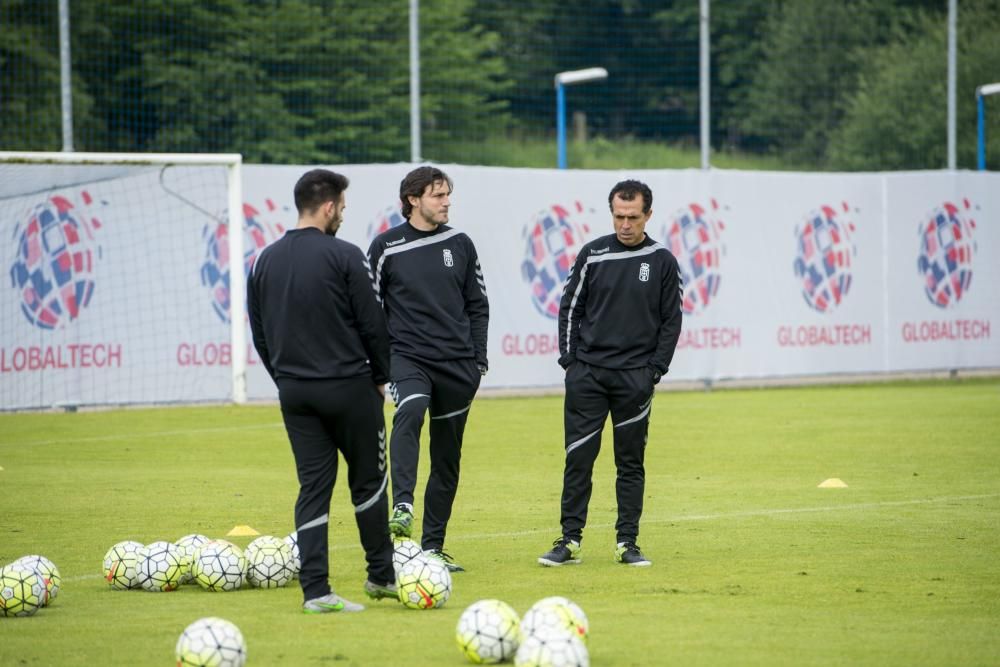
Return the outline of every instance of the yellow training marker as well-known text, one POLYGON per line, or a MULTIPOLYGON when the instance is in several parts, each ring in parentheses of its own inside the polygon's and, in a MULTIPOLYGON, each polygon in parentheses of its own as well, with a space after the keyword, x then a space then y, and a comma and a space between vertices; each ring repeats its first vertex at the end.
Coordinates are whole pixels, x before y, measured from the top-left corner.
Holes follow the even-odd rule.
POLYGON ((226 536, 256 536, 261 534, 248 525, 236 525, 233 529, 228 532, 226 536))
POLYGON ((817 488, 846 488, 849 486, 839 478, 829 478, 819 484, 817 488))

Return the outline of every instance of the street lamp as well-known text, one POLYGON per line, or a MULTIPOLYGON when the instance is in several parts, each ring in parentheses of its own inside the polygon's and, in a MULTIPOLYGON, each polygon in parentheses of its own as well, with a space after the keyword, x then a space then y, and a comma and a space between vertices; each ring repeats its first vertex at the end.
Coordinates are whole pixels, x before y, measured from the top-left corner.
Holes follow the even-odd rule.
POLYGON ((567 165, 566 154, 566 118, 564 86, 605 79, 609 76, 606 69, 602 67, 596 67, 586 69, 560 72, 554 77, 556 93, 557 107, 556 111, 557 119, 557 157, 559 169, 566 169, 567 165))
POLYGON ((994 83, 977 87, 976 91, 977 107, 977 143, 978 169, 982 171, 986 169, 986 156, 985 151, 986 147, 985 130, 985 103, 984 98, 990 95, 1000 93, 1000 83, 994 83))

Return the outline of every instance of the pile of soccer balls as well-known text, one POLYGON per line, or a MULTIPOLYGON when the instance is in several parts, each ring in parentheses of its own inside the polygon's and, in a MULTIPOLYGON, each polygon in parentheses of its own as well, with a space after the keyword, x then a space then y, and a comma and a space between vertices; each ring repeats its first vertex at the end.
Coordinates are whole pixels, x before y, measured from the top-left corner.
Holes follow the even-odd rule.
POLYGON ((35 615, 42 607, 48 606, 58 595, 61 584, 61 577, 58 569, 52 561, 42 555, 27 555, 0 568, 0 615, 7 617, 22 617, 35 615))
POLYGON ((110 587, 119 590, 140 589, 153 592, 175 591, 182 584, 195 582, 208 591, 230 591, 239 589, 246 583, 259 588, 274 588, 286 586, 298 573, 300 564, 295 532, 283 539, 270 536, 261 536, 252 541, 245 550, 223 539, 212 539, 200 534, 186 535, 175 542, 159 541, 146 545, 133 541, 122 541, 112 546, 105 555, 103 563, 103 574, 110 587))
POLYGON ((456 641, 463 654, 472 662, 478 664, 499 663, 513 658, 517 667, 589 667, 589 655, 586 644, 590 624, 582 609, 566 597, 547 597, 536 603, 519 619, 514 609, 505 602, 493 599, 481 600, 469 606, 461 615, 456 630, 456 641))
POLYGON ((444 564, 432 558, 427 557, 416 542, 406 539, 396 539, 394 543, 393 565, 395 570, 399 599, 404 606, 413 609, 432 609, 442 607, 449 599, 452 589, 452 580, 450 572, 444 564))

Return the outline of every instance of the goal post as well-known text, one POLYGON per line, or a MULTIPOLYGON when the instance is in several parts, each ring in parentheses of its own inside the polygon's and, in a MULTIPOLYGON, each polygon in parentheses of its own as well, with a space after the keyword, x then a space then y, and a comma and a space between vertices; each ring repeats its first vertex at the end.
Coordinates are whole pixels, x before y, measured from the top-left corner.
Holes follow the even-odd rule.
MULTIPOLYGON (((226 358, 231 361, 231 401, 244 404, 247 400, 248 339, 245 317, 245 280, 243 268, 244 248, 244 210, 242 184, 242 156, 238 154, 52 152, 0 151, 0 201, 13 200, 34 194, 51 193, 61 188, 73 188, 80 184, 105 182, 145 168, 159 171, 159 179, 163 189, 192 209, 198 209, 203 218, 207 217, 227 226, 227 258, 231 260, 228 272, 228 292, 229 348, 226 358), (212 191, 212 204, 199 207, 198 202, 187 199, 179 187, 172 192, 164 182, 164 171, 170 167, 195 168, 204 167, 223 168, 225 172, 225 215, 221 210, 223 205, 218 188, 212 191)), ((148 202, 140 195, 135 195, 133 205, 141 209, 148 202)), ((79 295, 71 296, 72 308, 78 308, 79 295)), ((134 402, 119 397, 108 402, 134 402)), ((160 402, 140 397, 135 402, 160 402)), ((11 364, 13 360, 0 358, 0 364, 11 364)), ((199 178, 196 174, 190 180, 197 184, 199 178)), ((169 215, 164 213, 165 223, 170 223, 169 215)), ((13 281, 16 266, 10 270, 13 281)), ((0 402, 0 409, 11 407, 0 402)), ((126 190, 123 198, 134 194, 126 190)))

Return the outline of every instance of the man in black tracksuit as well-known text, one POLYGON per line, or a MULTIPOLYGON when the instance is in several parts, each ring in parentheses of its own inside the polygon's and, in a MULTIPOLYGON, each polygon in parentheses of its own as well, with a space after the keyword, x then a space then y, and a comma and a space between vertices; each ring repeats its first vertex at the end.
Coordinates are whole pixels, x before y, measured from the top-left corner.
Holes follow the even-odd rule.
POLYGON ((300 488, 295 508, 295 522, 301 559, 300 577, 306 613, 359 611, 365 608, 333 593, 328 581, 328 520, 331 497, 337 473, 339 449, 348 466, 348 482, 361 542, 366 553, 368 577, 363 590, 372 600, 397 596, 392 561, 393 548, 385 522, 387 510, 384 405, 384 385, 389 377, 389 343, 385 321, 372 287, 368 262, 359 248, 333 237, 342 221, 348 179, 338 173, 318 169, 306 173, 295 186, 295 201, 299 214, 298 225, 259 254, 248 280, 247 299, 253 342, 266 369, 278 387, 282 415, 294 455, 300 488))
POLYGON ((391 394, 396 406, 390 444, 390 453, 394 509, 388 526, 395 536, 410 537, 412 529, 414 495, 422 425, 428 408, 430 413, 430 471, 424 495, 425 504, 421 545, 425 553, 441 561, 452 571, 463 570, 443 549, 447 526, 457 490, 463 434, 472 400, 487 369, 488 300, 475 246, 466 234, 447 226, 452 182, 443 171, 426 165, 410 172, 400 184, 400 200, 407 223, 386 231, 372 241, 368 254, 376 289, 386 313, 391 344, 391 394))
POLYGON ((683 287, 676 258, 665 247, 645 235, 644 228, 651 216, 652 194, 647 185, 634 180, 617 183, 608 196, 615 233, 589 242, 580 251, 566 283, 561 302, 559 320, 560 364, 566 371, 564 417, 566 454, 561 509, 562 536, 538 560, 545 567, 580 562, 581 540, 592 489, 592 470, 600 448, 602 428, 610 411, 614 432, 614 452, 617 471, 616 491, 618 507, 616 561, 633 566, 651 565, 636 544, 644 494, 644 456, 655 385, 668 370, 681 331, 683 287))

